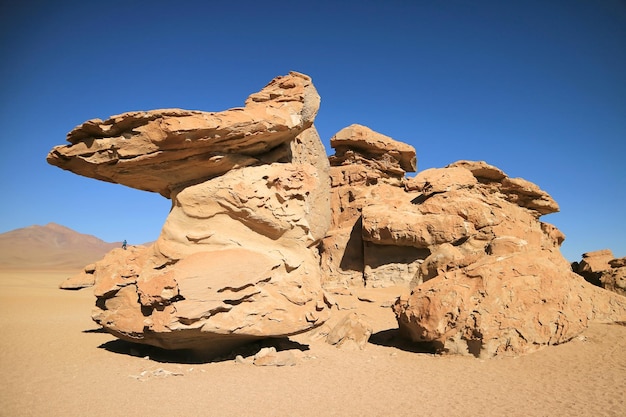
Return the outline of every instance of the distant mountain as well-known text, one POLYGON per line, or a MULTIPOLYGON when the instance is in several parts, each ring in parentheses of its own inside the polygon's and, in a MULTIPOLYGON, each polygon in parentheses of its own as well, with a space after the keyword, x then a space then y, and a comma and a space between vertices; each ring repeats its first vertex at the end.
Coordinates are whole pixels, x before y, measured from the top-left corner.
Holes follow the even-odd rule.
POLYGON ((107 243, 92 235, 82 234, 64 226, 52 223, 43 226, 35 225, 10 231, 0 234, 0 269, 79 269, 102 258, 111 249, 121 247, 121 242, 107 243))

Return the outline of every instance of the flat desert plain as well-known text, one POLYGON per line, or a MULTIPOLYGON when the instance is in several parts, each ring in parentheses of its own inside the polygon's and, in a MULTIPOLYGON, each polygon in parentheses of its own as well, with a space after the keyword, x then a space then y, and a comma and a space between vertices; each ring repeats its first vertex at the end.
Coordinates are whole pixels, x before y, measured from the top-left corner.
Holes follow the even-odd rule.
POLYGON ((200 363, 174 355, 168 356, 151 348, 131 345, 101 331, 89 317, 94 299, 90 289, 75 291, 58 290, 58 283, 77 271, 0 271, 0 416, 26 416, 317 416, 626 416, 626 327, 618 324, 593 324, 580 336, 566 344, 550 347, 522 357, 484 360, 467 357, 441 356, 418 352, 397 340, 395 319, 389 307, 383 308, 378 300, 363 302, 363 310, 374 327, 374 334, 364 350, 342 350, 304 334, 290 338, 302 353, 296 366, 258 366, 229 359, 200 363))

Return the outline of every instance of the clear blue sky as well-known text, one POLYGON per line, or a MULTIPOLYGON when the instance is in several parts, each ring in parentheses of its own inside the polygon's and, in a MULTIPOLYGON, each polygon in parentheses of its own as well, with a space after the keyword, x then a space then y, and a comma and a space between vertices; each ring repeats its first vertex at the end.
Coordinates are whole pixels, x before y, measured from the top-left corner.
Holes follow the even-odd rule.
POLYGON ((370 1, 61 1, 3 3, 0 10, 0 119, 2 147, 0 166, 4 201, 0 209, 0 233, 31 225, 55 222, 108 241, 146 242, 156 239, 171 204, 161 196, 78 176, 48 165, 44 159, 52 146, 64 144, 67 132, 84 121, 129 111, 172 107, 216 111, 239 106, 274 77, 295 70, 310 75, 323 100, 315 123, 330 155, 329 138, 346 125, 358 123, 416 147, 419 169, 442 166, 460 159, 485 160, 514 177, 529 179, 551 194, 561 206, 561 213, 542 217, 567 234, 562 253, 570 260, 579 260, 581 253, 610 247, 617 257, 626 256, 626 2, 618 0, 526 0, 460 1, 456 0, 370 1))

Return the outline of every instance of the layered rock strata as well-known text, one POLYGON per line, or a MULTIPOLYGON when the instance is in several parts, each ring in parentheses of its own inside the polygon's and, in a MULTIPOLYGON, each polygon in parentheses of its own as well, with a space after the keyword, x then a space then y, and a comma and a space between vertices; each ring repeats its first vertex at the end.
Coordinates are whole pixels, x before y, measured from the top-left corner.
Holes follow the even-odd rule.
POLYGON ((290 160, 290 144, 295 136, 312 126, 321 100, 308 76, 292 72, 287 76, 274 78, 263 90, 248 97, 243 108, 235 108, 220 112, 210 112, 169 109, 130 112, 112 116, 108 120, 92 119, 78 126, 67 135, 68 145, 58 146, 51 150, 47 158, 49 163, 77 174, 142 190, 157 192, 168 198, 172 192, 223 174, 236 168, 290 160))
POLYGON ((414 172, 416 168, 416 154, 413 147, 360 125, 351 125, 334 135, 330 142, 336 153, 330 157, 331 201, 332 215, 330 229, 321 246, 322 267, 324 271, 324 285, 330 287, 342 285, 380 287, 396 285, 407 285, 417 270, 416 260, 423 256, 424 252, 420 249, 396 245, 386 246, 363 238, 364 208, 375 203, 388 207, 385 211, 393 211, 405 198, 404 177, 407 172, 414 172))

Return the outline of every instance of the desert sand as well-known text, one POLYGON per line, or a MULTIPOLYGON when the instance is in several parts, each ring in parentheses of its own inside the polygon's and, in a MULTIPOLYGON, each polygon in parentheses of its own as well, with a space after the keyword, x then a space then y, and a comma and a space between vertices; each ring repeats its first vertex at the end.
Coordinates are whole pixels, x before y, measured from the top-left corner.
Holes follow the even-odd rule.
POLYGON ((374 334, 364 350, 342 350, 303 334, 290 339, 303 353, 296 366, 257 366, 228 359, 199 363, 176 355, 164 356, 152 348, 131 345, 101 331, 89 316, 95 299, 90 290, 66 291, 58 289, 59 282, 78 271, 0 271, 0 382, 0 416, 368 416, 626 416, 626 326, 615 324, 593 324, 579 337, 563 345, 547 347, 535 353, 515 358, 482 360, 471 357, 445 356, 416 352, 395 338, 396 323, 391 309, 380 307, 380 303, 366 303, 365 311, 374 326, 374 334))

